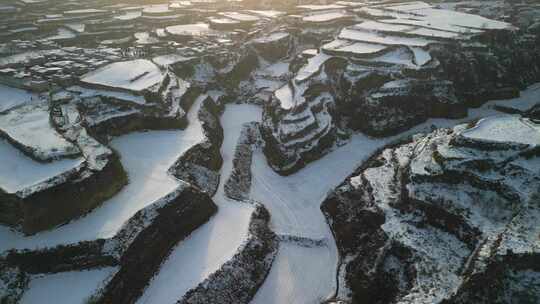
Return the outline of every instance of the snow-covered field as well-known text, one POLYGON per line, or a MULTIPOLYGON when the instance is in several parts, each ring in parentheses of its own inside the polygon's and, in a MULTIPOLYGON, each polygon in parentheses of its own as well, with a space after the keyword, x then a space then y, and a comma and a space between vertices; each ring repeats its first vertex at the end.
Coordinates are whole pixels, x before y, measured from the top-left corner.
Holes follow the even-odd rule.
POLYGON ((411 34, 419 36, 424 36, 442 38, 446 38, 451 39, 459 37, 459 33, 453 32, 434 30, 436 29, 418 28, 415 26, 398 24, 378 22, 376 21, 366 21, 359 24, 353 26, 352 28, 356 30, 374 31, 385 32, 392 32, 398 34, 411 34))
MULTIPOLYGON (((327 238, 326 246, 310 248, 299 248, 294 244, 282 242, 270 274, 254 299, 254 303, 319 303, 335 292, 336 284, 335 280, 336 276, 337 250, 331 233, 319 208, 326 195, 347 177, 357 167, 378 149, 404 136, 429 131, 432 125, 439 127, 449 127, 465 121, 500 114, 491 107, 496 104, 520 103, 521 99, 517 98, 513 100, 487 102, 482 108, 469 110, 469 117, 460 120, 432 119, 398 136, 379 139, 370 138, 362 134, 355 134, 349 143, 339 148, 294 174, 286 177, 280 176, 269 168, 262 152, 255 153, 252 166, 253 180, 251 191, 252 198, 265 204, 271 215, 271 228, 278 234, 289 234, 318 239, 327 238)), ((536 91, 536 96, 540 97, 540 90, 536 90, 536 85, 521 93, 531 99, 532 91, 536 91)))
POLYGON ((19 304, 83 304, 94 292, 101 284, 105 280, 116 272, 117 268, 113 267, 100 268, 102 269, 65 272, 55 274, 34 276, 30 281, 28 289, 24 294, 19 304))
POLYGON ((401 24, 416 25, 438 30, 459 33, 463 34, 468 33, 472 33, 484 30, 495 29, 504 29, 512 27, 508 23, 490 19, 477 15, 445 9, 437 9, 424 2, 417 1, 409 4, 391 4, 375 7, 370 7, 360 8, 361 11, 376 17, 388 17, 381 22, 387 22, 401 24))
POLYGON ((144 104, 147 102, 143 96, 131 94, 132 93, 124 92, 107 90, 86 88, 79 86, 72 86, 67 88, 68 91, 78 94, 80 98, 85 98, 97 96, 104 97, 109 97, 120 100, 125 101, 133 102, 137 104, 144 104))
POLYGON ((260 18, 256 16, 237 12, 223 12, 219 14, 227 18, 238 21, 243 22, 255 22, 259 20, 260 18))
POLYGON ((154 303, 172 304, 181 298, 186 292, 195 287, 210 275, 216 271, 226 262, 231 259, 247 236, 250 217, 254 209, 251 205, 226 199, 224 193, 224 184, 232 170, 232 161, 236 145, 243 123, 261 120, 261 108, 251 105, 227 105, 221 120, 224 131, 224 140, 221 150, 223 161, 223 166, 221 170, 221 181, 217 192, 213 199, 218 206, 217 214, 183 241, 174 249, 137 303, 141 304, 154 303))
POLYGON ((350 53, 354 55, 363 55, 376 53, 385 50, 386 46, 375 44, 360 42, 351 42, 349 41, 336 39, 322 46, 322 51, 339 52, 350 53))
POLYGON ((0 112, 6 111, 16 106, 38 100, 38 95, 27 91, 7 86, 0 84, 0 112))
POLYGON ((413 53, 408 51, 408 49, 402 48, 398 48, 400 49, 393 50, 384 54, 373 59, 374 61, 395 64, 399 64, 407 66, 415 66, 414 61, 414 55, 413 53))
POLYGON ((316 5, 298 5, 297 8, 299 9, 303 9, 303 10, 315 12, 316 11, 332 10, 339 9, 344 9, 345 7, 341 5, 332 4, 324 5, 320 5, 314 4, 316 5))
POLYGON ((335 288, 335 271, 336 267, 335 254, 334 250, 326 247, 314 248, 303 247, 299 245, 292 243, 281 242, 278 253, 275 259, 270 272, 263 285, 256 295, 252 302, 254 304, 271 304, 292 303, 299 304, 304 303, 308 304, 320 303, 329 296, 330 296, 335 288))
POLYGON ((345 28, 340 32, 339 37, 340 39, 344 39, 363 42, 388 45, 401 45, 423 47, 435 42, 431 40, 419 37, 411 37, 395 36, 391 36, 376 32, 359 30, 356 30, 352 28, 345 28))
POLYGON ((24 146, 32 149, 32 155, 41 160, 50 160, 65 157, 65 156, 72 157, 80 153, 79 149, 73 144, 65 139, 51 126, 49 110, 47 104, 41 104, 37 105, 28 105, 12 110, 5 114, 0 114, 0 130, 12 139, 24 146))
POLYGON ((322 66, 327 60, 331 58, 332 57, 328 55, 323 53, 320 53, 308 59, 308 63, 299 70, 297 76, 295 77, 295 81, 300 82, 304 81, 319 72, 322 66))
POLYGON ((492 104, 497 104, 503 107, 507 107, 518 110, 523 111, 527 110, 533 106, 538 103, 540 94, 540 83, 532 85, 524 91, 522 91, 520 97, 514 99, 502 100, 490 102, 492 104))
MULTIPOLYGON (((262 152, 255 151, 252 166, 253 177, 250 197, 264 204, 271 214, 271 229, 279 235, 289 235, 324 241, 322 245, 309 247, 298 244, 293 241, 281 241, 278 254, 268 276, 252 303, 319 303, 336 293, 336 268, 338 257, 334 240, 320 208, 321 203, 329 192, 345 179, 353 170, 379 148, 403 136, 429 130, 431 126, 446 127, 470 120, 499 114, 492 107, 497 104, 510 105, 540 97, 540 91, 536 85, 521 93, 523 97, 511 100, 487 102, 483 107, 470 110, 468 117, 460 120, 432 119, 398 136, 380 139, 371 138, 361 134, 355 134, 348 143, 294 174, 284 177, 277 174, 269 167, 262 152)), ((122 156, 122 162, 130 177, 130 184, 115 197, 87 216, 57 229, 27 238, 15 234, 5 228, 0 228, 0 250, 11 248, 28 248, 112 236, 126 219, 138 210, 175 188, 179 183, 165 173, 170 165, 189 147, 202 139, 200 125, 194 117, 202 101, 201 96, 187 116, 191 122, 187 130, 138 133, 123 136, 113 140, 112 145, 122 156)), ((228 105, 221 119, 225 136, 221 151, 224 161, 221 172, 222 182, 214 198, 219 208, 218 213, 175 248, 138 303, 173 303, 230 259, 245 239, 252 207, 225 199, 222 185, 231 172, 234 148, 243 123, 261 120, 261 108, 250 105, 228 105)), ((24 295, 23 303, 43 303, 39 299, 68 280, 76 284, 80 282, 95 282, 75 293, 79 295, 68 303, 77 303, 81 299, 80 295, 87 295, 109 274, 101 273, 91 275, 87 272, 77 272, 75 277, 69 277, 73 272, 33 279, 29 291, 24 295)), ((488 127, 489 132, 497 129, 488 127)))
POLYGON ((216 201, 219 209, 218 213, 205 224, 192 233, 188 238, 184 240, 172 251, 170 256, 164 261, 159 272, 153 279, 141 298, 136 302, 140 304, 154 303, 173 304, 183 296, 186 292, 195 287, 230 259, 246 238, 250 218, 253 208, 248 205, 244 205, 240 203, 216 201))
POLYGON ((173 64, 180 62, 188 61, 192 59, 192 57, 185 57, 181 55, 173 53, 173 54, 162 55, 152 58, 152 61, 159 66, 165 66, 173 64))
POLYGON ((350 15, 343 11, 344 12, 330 12, 326 13, 314 14, 307 16, 302 19, 304 22, 315 23, 319 23, 332 22, 336 21, 351 18, 352 20, 352 15, 350 15))
POLYGON ((188 113, 189 125, 185 130, 140 132, 122 136, 115 139, 111 142, 111 146, 120 154, 122 163, 129 177, 129 183, 118 194, 84 217, 52 230, 43 232, 27 237, 10 230, 4 226, 0 226, 0 251, 12 248, 33 248, 51 246, 101 238, 111 237, 120 229, 122 224, 138 211, 175 189, 180 182, 166 172, 176 159, 189 148, 203 139, 202 129, 196 115, 203 99, 199 98, 188 113))
MULTIPOLYGON (((21 190, 44 181, 76 167, 82 163, 83 159, 68 159, 60 160, 49 163, 39 163, 25 155, 5 140, 0 139, 0 162, 1 166, 0 175, 0 188, 10 193, 14 193, 21 190)), ((13 244, 2 242, 2 237, 0 237, 0 249, 8 248, 13 244)), ((7 228, 0 226, 0 232, 7 228)))
POLYGON ((275 32, 266 36, 260 37, 256 39, 253 40, 253 42, 262 44, 269 43, 270 43, 284 39, 290 36, 288 33, 284 32, 275 32))
POLYGON ((149 60, 141 59, 136 59, 136 60, 112 63, 95 71, 89 73, 81 77, 81 81, 85 83, 94 84, 113 88, 118 88, 136 92, 139 92, 152 86, 162 81, 164 75, 156 65, 149 60))
POLYGON ((166 32, 173 35, 188 36, 202 36, 211 33, 212 31, 209 26, 209 24, 203 23, 197 23, 195 24, 188 24, 178 25, 166 27, 166 32))
POLYGON ((286 13, 281 11, 271 10, 248 10, 245 12, 267 18, 276 18, 285 15, 286 13))
POLYGON ((282 108, 287 109, 289 109, 295 106, 296 104, 294 96, 294 93, 291 88, 290 85, 287 84, 275 91, 274 93, 276 97, 280 102, 282 108))

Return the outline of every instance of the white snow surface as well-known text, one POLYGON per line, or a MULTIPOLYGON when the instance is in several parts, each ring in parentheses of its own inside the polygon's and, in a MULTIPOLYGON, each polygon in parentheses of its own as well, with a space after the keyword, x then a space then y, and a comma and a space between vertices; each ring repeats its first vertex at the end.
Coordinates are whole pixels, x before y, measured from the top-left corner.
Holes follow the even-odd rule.
POLYGON ((153 279, 142 296, 136 303, 140 304, 155 303, 172 304, 179 300, 186 292, 195 287, 210 275, 216 271, 233 256, 241 245, 247 238, 250 218, 254 208, 250 205, 229 200, 224 196, 224 183, 232 171, 232 161, 237 141, 244 123, 261 120, 261 108, 251 105, 227 105, 223 114, 221 121, 224 131, 224 140, 221 150, 223 161, 220 184, 217 192, 213 199, 218 206, 218 213, 201 227, 196 230, 187 238, 180 242, 163 264, 159 272, 153 279))
POLYGON ((274 93, 276 97, 280 102, 282 108, 285 109, 289 109, 295 106, 296 104, 294 98, 294 93, 291 88, 290 85, 287 84, 275 91, 275 93, 274 93))
POLYGON ((344 39, 363 42, 379 44, 390 45, 401 45, 423 47, 435 42, 431 40, 419 37, 413 37, 393 36, 385 35, 381 33, 369 31, 360 30, 356 30, 352 28, 343 28, 339 35, 339 39, 344 39))
POLYGON ((117 271, 117 267, 108 267, 104 268, 91 270, 65 272, 47 275, 41 275, 33 277, 30 282, 27 290, 23 295, 20 304, 83 304, 94 292, 101 284, 106 279, 117 271))
POLYGON ((320 303, 332 293, 335 288, 336 252, 332 249, 325 247, 320 247, 310 248, 287 242, 281 242, 279 246, 279 250, 268 276, 251 303, 256 304, 268 304, 272 303, 279 304, 283 303, 308 304, 320 303))
POLYGON ((394 4, 390 4, 386 6, 383 7, 386 9, 401 12, 405 11, 405 12, 418 10, 423 9, 432 8, 432 6, 431 5, 424 2, 418 1, 412 1, 414 2, 409 2, 394 4))
POLYGON ((162 55, 154 57, 152 61, 159 66, 165 66, 173 64, 180 62, 184 62, 193 59, 193 57, 186 57, 179 54, 177 54, 173 53, 173 54, 162 55))
POLYGON ((308 63, 301 68, 298 72, 296 78, 295 76, 295 81, 300 82, 304 81, 311 77, 321 70, 322 65, 329 59, 332 57, 328 55, 323 53, 320 53, 308 59, 308 63))
POLYGON ((72 86, 67 88, 68 91, 77 93, 81 99, 98 96, 103 97, 108 97, 113 98, 118 100, 132 102, 138 104, 144 104, 147 102, 143 96, 137 95, 131 93, 108 90, 96 89, 86 88, 78 86, 72 86))
POLYGON ((248 10, 245 12, 267 18, 276 18, 285 15, 286 13, 281 11, 273 10, 248 10))
POLYGON ((298 5, 297 8, 300 9, 308 11, 318 11, 327 10, 344 9, 345 7, 346 6, 331 4, 325 5, 323 4, 319 5, 316 4, 312 5, 298 5))
POLYGON ((86 83, 99 85, 114 88, 118 88, 136 92, 142 91, 162 81, 164 75, 156 65, 149 60, 141 59, 137 59, 131 61, 115 62, 82 76, 81 81, 86 83))
POLYGON ((0 113, 8 110, 19 105, 29 103, 32 101, 38 101, 38 95, 27 91, 16 88, 11 87, 0 84, 0 113))
POLYGON ((430 8, 424 8, 426 9, 415 10, 414 13, 425 16, 423 19, 432 24, 448 24, 458 26, 465 28, 473 28, 485 30, 486 29, 506 29, 510 27, 510 24, 503 22, 490 19, 477 15, 449 10, 430 8))
POLYGON ((362 8, 361 11, 377 17, 384 17, 395 18, 382 21, 386 22, 402 24, 416 25, 443 31, 447 31, 465 34, 466 33, 476 33, 483 30, 502 29, 507 29, 513 27, 505 22, 489 19, 478 15, 444 9, 437 9, 426 3, 417 1, 406 4, 401 4, 395 5, 393 4, 377 8, 362 8))
POLYGON ((384 50, 387 47, 383 45, 369 43, 359 42, 352 42, 345 40, 336 39, 322 46, 322 51, 331 51, 338 52, 351 53, 357 55, 364 55, 376 53, 384 50))
POLYGON ((374 21, 366 21, 359 24, 353 25, 351 28, 358 30, 381 32, 388 32, 395 33, 395 35, 405 34, 431 37, 452 39, 461 37, 459 33, 439 30, 427 28, 420 28, 415 26, 393 23, 389 23, 374 21))
POLYGON ((194 24, 188 24, 178 25, 166 27, 165 31, 173 35, 188 36, 202 36, 211 33, 212 31, 209 26, 209 24, 201 23, 198 23, 194 24))
POLYGON ((512 99, 498 100, 489 102, 489 104, 494 104, 505 107, 509 107, 517 110, 526 111, 535 105, 539 103, 540 87, 540 83, 537 83, 530 86, 525 90, 521 92, 520 97, 512 99))
POLYGON ((425 65, 426 64, 430 61, 432 60, 432 58, 429 52, 419 47, 410 47, 411 50, 414 54, 415 59, 414 60, 416 65, 421 66, 425 65))
MULTIPOLYGON (((459 120, 439 119, 431 119, 399 135, 386 138, 376 139, 360 134, 353 135, 349 143, 336 149, 319 160, 308 165, 297 173, 284 177, 277 174, 269 167, 262 152, 255 152, 252 167, 253 181, 251 191, 252 198, 263 203, 271 214, 271 229, 278 234, 286 234, 318 239, 327 239, 326 246, 306 249, 320 251, 317 253, 298 252, 305 249, 293 248, 294 244, 281 243, 278 255, 275 260, 270 273, 265 282, 254 298, 253 303, 319 303, 334 293, 336 286, 335 280, 336 276, 337 250, 331 233, 319 208, 328 193, 338 185, 364 161, 378 149, 401 138, 420 132, 429 132, 432 125, 439 127, 449 127, 478 118, 499 115, 497 111, 493 110, 491 102, 478 109, 470 109, 468 117, 459 120)), ((540 97, 540 90, 535 90, 535 85, 522 93, 532 98, 531 91, 536 92, 536 96, 540 97)), ((519 97, 505 103, 520 102, 519 97)))
POLYGON ((275 32, 268 35, 263 36, 253 40, 254 44, 255 43, 263 44, 270 43, 284 39, 290 36, 288 33, 284 32, 275 32))
POLYGON ((129 183, 120 192, 87 215, 58 228, 26 237, 4 226, 0 226, 0 252, 10 248, 31 248, 46 247, 114 236, 125 222, 138 211, 152 203, 177 188, 180 182, 172 176, 167 173, 170 166, 188 149, 203 139, 202 129, 199 121, 196 117, 204 96, 201 96, 194 104, 188 114, 189 126, 184 130, 140 132, 122 136, 112 140, 111 145, 120 155, 122 164, 128 175, 129 183))
MULTIPOLYGON (((253 303, 318 303, 334 293, 336 286, 336 274, 337 252, 331 233, 319 208, 327 193, 338 185, 359 165, 379 148, 401 137, 423 131, 428 131, 431 125, 446 127, 469 120, 493 115, 498 113, 490 108, 495 102, 491 102, 478 109, 471 109, 467 118, 458 120, 432 119, 398 136, 380 139, 374 139, 361 134, 354 135, 348 144, 338 148, 318 161, 311 163, 299 172, 286 177, 279 176, 268 165, 261 151, 255 152, 252 167, 253 181, 251 191, 251 197, 265 205, 271 214, 271 227, 276 233, 327 240, 325 246, 311 248, 301 247, 293 243, 281 242, 278 255, 265 282, 254 298, 253 303)), ((238 230, 247 229, 247 222, 238 225, 230 222, 241 222, 251 214, 248 207, 239 207, 233 202, 222 203, 223 182, 215 198, 220 208, 217 215, 178 246, 164 264, 163 270, 159 273, 141 299, 141 303, 171 303, 179 299, 178 295, 193 287, 221 265, 226 259, 215 261, 216 255, 231 256, 234 252, 220 252, 220 246, 230 245, 232 237, 242 239, 242 236, 226 234, 226 240, 216 241, 212 238, 219 234, 219 225, 244 226, 238 230), (198 264, 199 256, 203 256, 209 262, 214 262, 211 268, 208 263, 198 264), (202 246, 203 250, 199 252, 195 250, 196 246, 202 246), (230 221, 231 214, 234 214, 234 221, 230 221), (168 293, 175 293, 174 298, 168 293), (220 221, 220 213, 224 217, 220 221), (220 223, 225 218, 229 219, 220 223)), ((222 148, 224 163, 222 170, 223 181, 231 170, 231 160, 241 122, 260 119, 260 111, 255 106, 227 106, 222 121, 225 132, 225 141, 222 148), (251 110, 236 111, 247 107, 251 110)), ((121 150, 119 144, 113 145, 126 157, 132 157, 133 152, 152 142, 144 142, 141 146, 127 145, 131 150, 121 150)), ((6 233, 0 229, 0 246, 6 243, 6 233)), ((12 243, 7 238, 8 247, 25 247, 16 242, 12 243)), ((231 250, 237 250, 239 242, 227 247, 231 250)), ((540 90, 528 89, 523 95, 535 90, 537 98, 540 90)), ((71 230, 68 235, 72 235, 84 230, 71 230)), ((518 102, 520 98, 504 102, 506 103, 518 102)), ((51 240, 45 240, 40 243, 44 245, 51 240)), ((153 136, 162 132, 150 132, 153 136)), ((134 135, 144 137, 143 133, 134 135)), ((128 138, 129 135, 118 139, 128 138)), ((145 182, 152 183, 145 178, 145 182)), ((170 148, 170 144, 164 146, 170 148)))
POLYGON ((227 18, 241 22, 255 22, 259 20, 260 18, 256 16, 242 13, 236 12, 223 12, 219 14, 227 18))
MULTIPOLYGON (((60 160, 49 163, 39 163, 25 155, 5 140, 0 139, 0 162, 1 166, 0 175, 0 188, 10 193, 14 193, 49 179, 53 177, 75 168, 83 162, 83 158, 75 159, 68 159, 60 160)), ((3 238, 0 236, 0 251, 13 245, 8 242, 2 242, 3 238)), ((0 227, 0 235, 1 235, 4 228, 0 227)))
POLYGON ((345 12, 326 12, 328 13, 323 13, 310 15, 303 18, 304 23, 305 22, 318 23, 330 22, 339 20, 347 18, 351 18, 353 17, 345 12))
POLYGON ((502 115, 481 119, 474 127, 464 131, 460 134, 468 138, 486 141, 504 142, 513 143, 518 143, 536 146, 536 145, 540 145, 540 125, 535 124, 526 118, 522 118, 518 115, 502 115))

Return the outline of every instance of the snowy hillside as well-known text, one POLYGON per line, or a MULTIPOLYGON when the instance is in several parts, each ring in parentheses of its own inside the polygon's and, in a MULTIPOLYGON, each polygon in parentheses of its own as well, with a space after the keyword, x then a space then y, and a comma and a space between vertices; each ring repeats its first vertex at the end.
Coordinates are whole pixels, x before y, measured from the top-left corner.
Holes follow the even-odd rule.
POLYGON ((139 304, 306 304, 407 303, 446 304, 539 303, 540 299, 540 34, 540 6, 536 0, 430 1, 391 0, 369 1, 322 1, 118 0, 4 0, 0 5, 0 303, 139 304))

